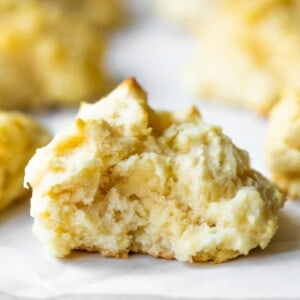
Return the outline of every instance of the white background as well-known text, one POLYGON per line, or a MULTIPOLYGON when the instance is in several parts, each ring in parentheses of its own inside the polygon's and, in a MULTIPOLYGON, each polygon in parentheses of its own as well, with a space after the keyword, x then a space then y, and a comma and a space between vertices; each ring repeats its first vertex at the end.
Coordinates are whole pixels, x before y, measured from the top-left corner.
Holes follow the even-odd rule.
MULTIPOLYGON (((221 265, 203 264, 192 265, 139 255, 132 256, 127 260, 121 260, 105 258, 97 254, 73 254, 70 258, 59 260, 48 255, 31 233, 32 220, 29 216, 29 203, 24 202, 15 205, 0 215, 0 299, 15 299, 14 296, 59 299, 87 299, 87 294, 94 300, 98 294, 104 299, 197 299, 202 298, 235 299, 245 298, 270 299, 300 299, 300 203, 289 201, 280 215, 280 229, 266 251, 255 250, 247 257, 243 257, 221 265)), ((266 175, 268 175, 264 157, 264 145, 267 122, 253 113, 238 109, 196 100, 182 89, 180 83, 180 72, 188 60, 192 57, 193 47, 193 39, 189 37, 177 27, 158 18, 151 11, 150 5, 152 1, 144 0, 132 0, 136 13, 135 19, 128 27, 121 30, 113 40, 108 63, 113 75, 120 80, 134 75, 148 92, 150 104, 155 108, 183 109, 192 104, 197 104, 207 122, 221 125, 225 133, 230 136, 238 146, 249 151, 252 159, 253 166, 266 175)), ((54 132, 61 129, 75 116, 75 110, 48 113, 38 117, 54 132)))

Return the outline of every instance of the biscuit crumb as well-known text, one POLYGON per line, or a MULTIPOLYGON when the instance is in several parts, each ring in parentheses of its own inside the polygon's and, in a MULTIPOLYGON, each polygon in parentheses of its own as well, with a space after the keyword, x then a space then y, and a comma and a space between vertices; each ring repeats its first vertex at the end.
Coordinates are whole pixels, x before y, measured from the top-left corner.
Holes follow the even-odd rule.
POLYGON ((280 191, 261 175, 250 167, 248 153, 237 148, 218 126, 210 125, 203 122, 196 108, 183 112, 155 111, 148 106, 146 94, 134 79, 130 79, 120 85, 106 97, 94 104, 83 104, 74 123, 67 129, 57 134, 49 145, 38 150, 26 168, 25 183, 32 185, 31 215, 34 219, 34 234, 55 256, 64 257, 74 249, 97 251, 104 256, 125 257, 132 252, 189 262, 204 261, 222 262, 240 255, 247 255, 251 249, 258 247, 265 248, 278 228, 277 215, 285 200, 280 191))

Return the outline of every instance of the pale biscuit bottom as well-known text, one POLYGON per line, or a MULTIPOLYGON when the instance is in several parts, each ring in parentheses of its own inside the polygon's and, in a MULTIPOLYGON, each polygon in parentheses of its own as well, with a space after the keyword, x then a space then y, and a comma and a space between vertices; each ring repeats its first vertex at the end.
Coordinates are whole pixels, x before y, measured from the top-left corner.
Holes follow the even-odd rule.
POLYGON ((185 113, 160 112, 154 111, 148 106, 145 93, 133 79, 124 82, 109 95, 93 105, 83 104, 75 121, 69 128, 59 133, 48 146, 39 149, 26 168, 25 182, 32 187, 31 214, 34 219, 34 233, 50 252, 59 257, 67 256, 73 249, 95 250, 106 256, 125 257, 132 252, 149 254, 154 256, 185 261, 207 261, 222 262, 240 255, 247 255, 252 248, 267 246, 278 227, 278 211, 284 203, 284 198, 277 188, 261 175, 250 167, 247 153, 237 148, 218 126, 208 125, 202 121, 197 110, 193 108, 185 113))
MULTIPOLYGON (((165 259, 170 260, 176 259, 174 252, 171 252, 166 250, 159 252, 155 251, 151 252, 151 251, 144 252, 139 249, 121 252, 114 252, 110 250, 102 249, 98 247, 93 248, 89 248, 83 247, 82 249, 78 248, 77 250, 92 252, 96 252, 103 256, 113 258, 127 259, 129 256, 129 254, 146 254, 152 256, 156 258, 161 258, 165 259)), ((197 255, 193 256, 191 262, 212 262, 218 264, 235 258, 241 255, 239 251, 219 249, 214 250, 216 251, 210 251, 206 253, 198 253, 197 255)))

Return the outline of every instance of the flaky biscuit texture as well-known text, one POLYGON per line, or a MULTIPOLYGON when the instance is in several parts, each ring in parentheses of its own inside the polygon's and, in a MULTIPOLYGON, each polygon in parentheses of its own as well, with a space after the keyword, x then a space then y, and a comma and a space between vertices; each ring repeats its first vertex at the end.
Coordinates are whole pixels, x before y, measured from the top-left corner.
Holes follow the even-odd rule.
POLYGON ((32 187, 31 214, 34 219, 34 234, 55 255, 61 257, 68 255, 73 248, 99 252, 105 256, 126 257, 130 252, 145 253, 158 257, 173 258, 183 261, 207 261, 222 262, 242 254, 247 255, 251 249, 258 247, 265 248, 277 229, 277 214, 284 201, 282 194, 266 179, 250 167, 248 154, 234 146, 230 139, 223 134, 221 127, 205 124, 195 108, 179 113, 154 111, 148 106, 145 93, 132 78, 124 82, 105 98, 93 105, 84 104, 70 128, 59 133, 49 145, 39 150, 27 167, 25 182, 32 187))

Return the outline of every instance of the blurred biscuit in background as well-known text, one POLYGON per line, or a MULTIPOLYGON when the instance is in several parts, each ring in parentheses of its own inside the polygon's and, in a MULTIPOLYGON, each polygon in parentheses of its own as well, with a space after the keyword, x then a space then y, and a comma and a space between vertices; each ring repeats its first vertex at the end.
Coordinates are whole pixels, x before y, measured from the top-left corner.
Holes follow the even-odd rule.
POLYGON ((268 127, 266 149, 266 155, 267 161, 275 181, 292 199, 300 196, 300 91, 286 96, 285 96, 279 104, 275 106, 270 115, 268 127))
POLYGON ((110 29, 119 24, 123 17, 123 11, 120 0, 88 0, 84 1, 74 0, 27 0, 23 1, 13 0, 0 0, 0 108, 11 109, 19 108, 23 109, 65 105, 74 105, 82 101, 90 101, 95 100, 105 92, 109 85, 109 79, 104 65, 108 33, 110 29))
POLYGON ((27 163, 37 148, 45 145, 50 139, 50 135, 42 126, 32 119, 22 114, 13 112, 6 112, 0 111, 0 211, 7 207, 13 202, 29 194, 23 187, 24 169, 27 163))
POLYGON ((185 85, 198 96, 212 99, 249 108, 266 115, 282 96, 283 92, 297 90, 300 85, 300 1, 264 0, 189 0, 185 1, 175 0, 162 0, 157 2, 160 12, 165 16, 182 24, 198 38, 199 46, 196 51, 194 60, 190 63, 184 75, 185 85))

